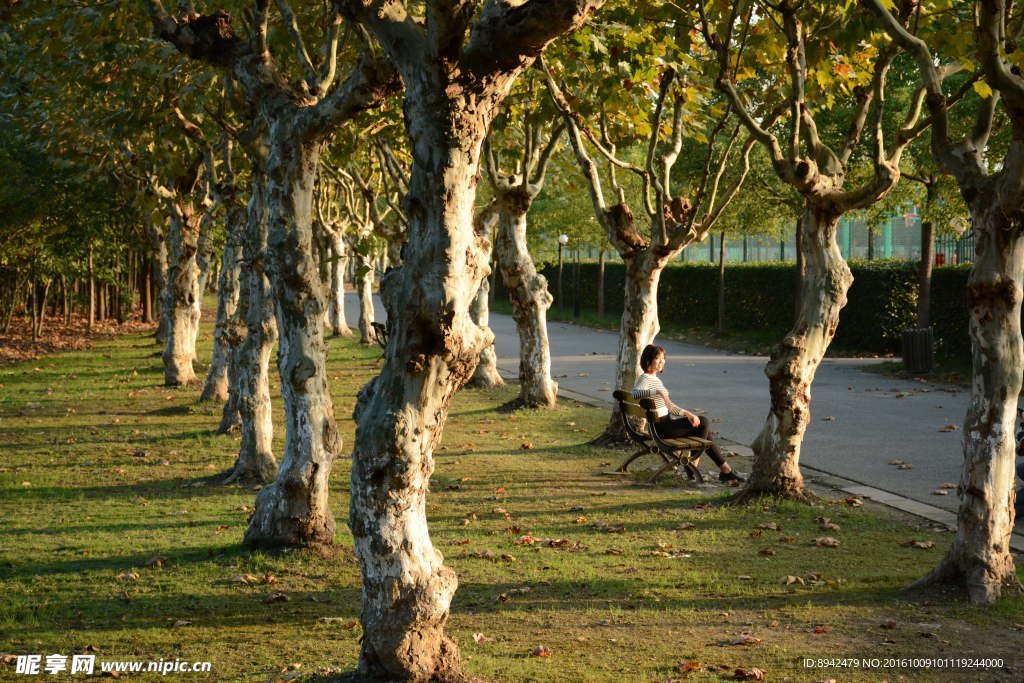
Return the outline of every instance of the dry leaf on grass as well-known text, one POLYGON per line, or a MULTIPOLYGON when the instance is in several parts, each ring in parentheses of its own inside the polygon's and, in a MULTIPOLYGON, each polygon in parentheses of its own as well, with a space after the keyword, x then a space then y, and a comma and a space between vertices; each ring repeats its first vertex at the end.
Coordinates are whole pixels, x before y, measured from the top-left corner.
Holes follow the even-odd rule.
POLYGON ((610 547, 605 550, 605 554, 616 555, 622 555, 624 551, 621 549, 613 547, 610 547))
POLYGON ((831 521, 831 519, 826 517, 818 517, 815 521, 817 522, 822 530, 840 530, 841 526, 831 521))
POLYGON ((263 601, 265 603, 283 602, 287 602, 291 600, 288 596, 279 592, 275 592, 268 595, 263 601))
POLYGON ((531 656, 542 657, 551 657, 551 651, 548 647, 544 646, 539 646, 534 648, 531 652, 531 656))
POLYGON ((116 580, 137 580, 140 578, 140 574, 136 572, 132 572, 128 573, 122 573, 116 576, 116 580))
POLYGON ((696 524, 689 522, 683 522, 675 528, 678 530, 691 530, 696 528, 696 524))
POLYGON ((947 424, 936 431, 943 432, 952 432, 958 429, 957 425, 951 424, 947 424))
POLYGON ((689 673, 694 671, 698 671, 702 670, 702 666, 700 662, 694 661, 687 662, 681 663, 676 667, 679 672, 684 673, 689 673))
POLYGON ((172 628, 177 627, 181 627, 185 626, 192 625, 192 621, 188 620, 177 620, 172 623, 172 628))
POLYGON ((735 679, 740 680, 747 680, 762 681, 766 680, 766 672, 760 668, 754 667, 747 669, 739 668, 735 669, 734 674, 735 679))
POLYGON ((813 542, 816 546, 827 547, 839 547, 840 541, 832 537, 821 537, 813 540, 813 542))
POLYGON ((158 568, 163 566, 169 562, 168 558, 160 556, 152 558, 146 562, 146 567, 153 568, 158 568))
POLYGON ((762 640, 748 633, 742 633, 739 638, 715 643, 719 646, 747 646, 759 644, 763 641, 762 640))
POLYGON ((782 584, 787 585, 798 584, 803 585, 806 583, 802 577, 790 575, 786 575, 788 576, 783 577, 781 581, 782 584))
POLYGON ((479 644, 484 644, 497 642, 495 638, 487 637, 481 632, 477 632, 472 635, 474 641, 479 644))
POLYGON ((931 541, 909 540, 900 543, 901 546, 906 547, 910 547, 922 549, 929 549, 934 547, 935 543, 931 541))
POLYGON ((756 526, 761 529, 780 531, 782 530, 782 527, 775 522, 767 522, 765 523, 761 523, 756 526))

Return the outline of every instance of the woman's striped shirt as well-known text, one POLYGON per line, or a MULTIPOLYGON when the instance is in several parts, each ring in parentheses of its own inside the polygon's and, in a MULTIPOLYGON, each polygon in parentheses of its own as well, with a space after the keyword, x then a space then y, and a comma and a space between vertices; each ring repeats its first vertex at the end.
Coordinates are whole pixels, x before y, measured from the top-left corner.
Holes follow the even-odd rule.
POLYGON ((668 393, 660 379, 654 374, 641 373, 632 391, 632 396, 637 399, 642 398, 651 398, 655 404, 655 410, 658 417, 662 417, 669 414, 678 415, 683 415, 683 410, 674 404, 670 400, 667 406, 658 391, 663 391, 667 394, 668 393))

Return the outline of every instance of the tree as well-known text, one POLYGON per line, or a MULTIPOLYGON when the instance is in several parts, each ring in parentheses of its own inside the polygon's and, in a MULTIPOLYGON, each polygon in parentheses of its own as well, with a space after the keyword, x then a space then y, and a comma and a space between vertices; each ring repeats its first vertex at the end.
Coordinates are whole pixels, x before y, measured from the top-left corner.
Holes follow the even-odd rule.
POLYGON ((926 89, 925 103, 934 122, 931 146, 936 165, 953 176, 970 211, 977 247, 967 289, 973 373, 972 392, 964 423, 964 460, 956 536, 945 556, 931 572, 915 584, 918 588, 947 583, 963 589, 972 603, 985 604, 997 601, 1006 585, 1019 585, 1009 544, 1014 521, 1014 426, 1024 364, 1020 319, 1022 276, 1024 272, 1024 244, 1021 229, 1024 224, 1024 80, 1020 75, 1020 17, 1011 14, 1010 5, 1002 0, 984 0, 956 5, 953 17, 963 23, 951 25, 941 13, 917 18, 915 32, 907 28, 906 16, 895 16, 877 0, 866 0, 866 5, 880 18, 891 37, 913 55, 926 89), (984 79, 973 84, 978 95, 973 126, 966 134, 957 137, 950 124, 950 98, 943 89, 944 68, 937 66, 943 53, 980 64, 984 79), (989 146, 997 107, 1009 119, 1011 139, 999 161, 987 157, 997 151, 989 146), (951 39, 963 36, 964 26, 973 28, 973 42, 951 39))
POLYGON ((425 518, 425 492, 433 468, 432 449, 439 439, 451 396, 471 377, 481 350, 492 338, 471 321, 469 306, 489 268, 486 253, 473 228, 474 197, 482 144, 497 108, 517 77, 553 39, 576 28, 603 2, 599 0, 530 0, 519 4, 487 2, 475 16, 475 4, 467 1, 427 3, 422 17, 414 17, 403 0, 346 1, 347 11, 375 35, 400 72, 405 86, 404 112, 413 160, 406 201, 409 235, 401 268, 393 269, 381 282, 382 299, 388 313, 388 344, 381 374, 361 390, 355 411, 357 427, 353 464, 350 522, 363 575, 361 675, 394 680, 460 679, 458 646, 442 632, 457 578, 430 541, 425 518))
POLYGON ((835 332, 853 277, 837 245, 837 226, 842 214, 870 206, 888 193, 900 178, 899 162, 906 145, 928 125, 919 121, 921 93, 910 103, 903 124, 886 145, 883 115, 887 74, 898 51, 888 44, 876 49, 857 45, 858 35, 844 37, 843 45, 853 42, 851 54, 820 49, 821 32, 843 20, 843 8, 812 4, 795 5, 787 0, 765 8, 756 30, 749 30, 755 14, 751 5, 742 16, 737 3, 722 14, 709 17, 701 4, 697 4, 702 34, 718 61, 717 85, 752 136, 768 150, 776 174, 805 198, 801 238, 807 270, 800 298, 800 308, 793 329, 773 352, 765 370, 770 386, 771 407, 764 426, 752 445, 755 456, 752 474, 739 499, 769 494, 808 500, 799 466, 802 438, 810 419, 810 387, 817 368, 835 332), (754 118, 740 84, 753 69, 743 58, 755 53, 757 64, 764 64, 764 55, 784 55, 784 72, 772 74, 776 87, 783 91, 789 115, 788 140, 780 141, 767 124, 754 118), (853 115, 836 151, 820 136, 817 111, 844 96, 853 115), (854 156, 873 111, 873 151, 866 180, 851 190, 845 187, 854 156), (830 87, 829 75, 848 74, 848 78, 830 87))
POLYGON ((534 101, 534 85, 531 80, 524 94, 525 101, 506 115, 502 128, 506 141, 515 135, 523 138, 514 145, 518 152, 513 172, 501 174, 499 162, 501 145, 497 145, 498 127, 493 127, 485 148, 485 166, 493 195, 497 217, 497 225, 494 246, 498 266, 511 302, 519 339, 519 370, 520 392, 515 404, 530 407, 550 408, 556 404, 558 385, 551 379, 551 364, 547 333, 547 311, 553 301, 546 278, 538 273, 529 252, 527 241, 527 216, 534 201, 541 192, 550 159, 565 128, 564 123, 556 121, 554 112, 544 111, 542 103, 534 101), (522 108, 522 125, 516 127, 511 120, 522 108))
MULTIPOLYGON (((636 67, 636 76, 648 79, 639 90, 654 97, 652 112, 647 94, 633 102, 642 111, 631 123, 634 144, 641 141, 645 149, 643 162, 636 163, 618 156, 611 138, 609 115, 602 107, 598 113, 600 134, 594 132, 570 103, 581 99, 574 94, 566 94, 550 72, 546 71, 548 89, 567 126, 569 141, 588 186, 594 212, 608 239, 626 263, 624 307, 620 329, 615 386, 631 388, 640 372, 639 361, 642 349, 653 341, 660 328, 657 309, 657 290, 661 272, 669 261, 689 245, 704 239, 738 191, 750 166, 748 155, 755 141, 749 136, 741 146, 739 166, 725 190, 719 193, 725 171, 730 164, 739 128, 722 145, 719 137, 730 115, 729 110, 704 98, 709 89, 695 63, 687 64, 689 49, 683 42, 685 34, 678 25, 662 56, 649 46, 651 64, 636 67), (674 195, 672 172, 681 154, 688 129, 705 116, 705 106, 713 112, 708 136, 701 132, 706 148, 705 163, 693 179, 695 190, 674 195), (650 229, 646 235, 637 227, 634 213, 611 167, 625 170, 639 178, 641 184, 640 201, 650 229), (618 200, 613 205, 606 201, 602 179, 587 142, 610 163, 609 180, 618 200), (654 65, 666 62, 664 69, 654 65)), ((593 443, 612 444, 627 440, 617 404, 604 433, 593 443)))
POLYGON ((329 473, 340 446, 326 374, 323 320, 326 304, 313 252, 312 205, 315 176, 324 140, 341 124, 365 110, 377 107, 398 87, 397 75, 387 62, 366 49, 344 82, 338 79, 341 16, 334 5, 329 13, 320 69, 312 63, 297 16, 285 0, 274 0, 286 31, 280 36, 293 51, 300 75, 292 80, 284 67, 272 58, 269 1, 253 0, 251 34, 245 39, 236 34, 229 15, 221 10, 207 16, 195 13, 191 2, 181 3, 183 11, 177 18, 169 14, 158 0, 147 0, 156 35, 192 59, 226 70, 240 85, 248 102, 259 110, 268 127, 268 152, 265 171, 268 230, 267 270, 272 284, 280 339, 278 364, 286 416, 285 452, 275 482, 261 490, 244 540, 255 546, 300 545, 323 546, 334 542, 335 522, 327 503, 329 473))

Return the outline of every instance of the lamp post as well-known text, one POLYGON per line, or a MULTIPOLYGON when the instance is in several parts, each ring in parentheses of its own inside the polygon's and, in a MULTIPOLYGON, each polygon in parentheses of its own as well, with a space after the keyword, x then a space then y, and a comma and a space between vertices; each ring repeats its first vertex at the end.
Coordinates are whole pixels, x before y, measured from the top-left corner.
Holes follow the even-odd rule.
POLYGON ((574 319, 578 319, 580 317, 581 309, 581 305, 579 289, 579 247, 578 244, 574 252, 574 263, 573 286, 573 315, 574 319))
POLYGON ((564 311, 563 284, 563 248, 568 243, 569 239, 568 235, 564 234, 560 234, 558 238, 558 279, 557 283, 558 301, 558 307, 564 311))

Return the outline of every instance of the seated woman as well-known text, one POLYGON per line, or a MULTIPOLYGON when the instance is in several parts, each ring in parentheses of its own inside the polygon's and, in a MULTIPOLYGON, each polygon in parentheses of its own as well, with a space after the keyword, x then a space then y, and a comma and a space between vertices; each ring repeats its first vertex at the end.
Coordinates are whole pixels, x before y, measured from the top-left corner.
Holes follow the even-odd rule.
MULTIPOLYGON (((690 436, 711 440, 708 418, 698 416, 673 404, 666 389, 656 374, 664 371, 666 355, 663 348, 653 344, 645 347, 641 353, 640 364, 643 372, 638 378, 632 392, 634 398, 650 398, 654 401, 658 418, 655 423, 659 435, 663 438, 674 438, 690 436)), ((744 482, 744 478, 738 475, 724 459, 717 445, 712 444, 707 451, 711 459, 719 466, 720 472, 719 479, 723 482, 744 482)))

